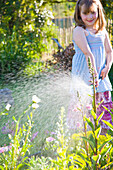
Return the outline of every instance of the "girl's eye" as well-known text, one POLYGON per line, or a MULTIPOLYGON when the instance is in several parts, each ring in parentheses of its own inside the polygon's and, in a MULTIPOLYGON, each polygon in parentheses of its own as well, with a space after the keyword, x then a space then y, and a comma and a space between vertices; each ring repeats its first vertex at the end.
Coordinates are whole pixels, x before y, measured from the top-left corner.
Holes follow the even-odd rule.
POLYGON ((93 11, 90 13, 94 14, 97 12, 93 11))
POLYGON ((85 12, 82 13, 85 15, 87 15, 87 13, 85 12))

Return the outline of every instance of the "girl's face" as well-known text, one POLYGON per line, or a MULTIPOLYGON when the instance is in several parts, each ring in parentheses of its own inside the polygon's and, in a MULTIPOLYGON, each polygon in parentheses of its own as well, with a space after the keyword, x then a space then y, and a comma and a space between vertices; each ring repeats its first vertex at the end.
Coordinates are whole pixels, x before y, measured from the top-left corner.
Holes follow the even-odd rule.
POLYGON ((81 18, 84 23, 86 27, 93 28, 94 27, 96 22, 98 18, 98 12, 97 5, 96 4, 92 4, 92 5, 88 11, 86 11, 86 9, 85 4, 81 6, 80 14, 81 18))

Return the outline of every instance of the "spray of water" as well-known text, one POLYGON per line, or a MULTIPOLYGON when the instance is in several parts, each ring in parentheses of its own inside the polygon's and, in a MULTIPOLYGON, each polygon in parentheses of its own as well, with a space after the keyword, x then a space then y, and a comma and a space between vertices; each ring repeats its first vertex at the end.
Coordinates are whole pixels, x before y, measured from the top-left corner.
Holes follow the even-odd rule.
MULTIPOLYGON (((30 78, 28 79, 22 78, 16 81, 13 80, 9 88, 12 90, 12 93, 14 101, 11 111, 8 116, 8 117, 3 120, 2 121, 1 127, 3 127, 6 120, 12 121, 12 116, 19 117, 19 116, 27 107, 31 102, 32 97, 33 95, 37 95, 41 100, 40 106, 36 111, 33 116, 34 122, 32 133, 34 133, 38 132, 37 139, 38 142, 35 143, 35 149, 39 150, 39 145, 42 144, 43 139, 48 136, 55 131, 56 127, 56 122, 58 121, 58 117, 60 113, 60 110, 62 106, 65 108, 65 112, 67 119, 67 123, 68 121, 69 115, 74 113, 74 120, 75 124, 70 123, 71 128, 75 128, 77 124, 77 123, 82 121, 81 118, 80 111, 79 113, 75 111, 73 113, 73 110, 76 104, 78 104, 79 99, 80 99, 82 104, 85 106, 89 99, 88 94, 90 94, 90 92, 89 88, 83 81, 78 78, 77 78, 73 81, 72 81, 70 72, 59 72, 55 74, 49 73, 48 75, 42 76, 39 78, 30 78), (69 110, 69 109, 71 108, 71 114, 69 110), (78 95, 79 93, 79 97, 78 99, 78 95)), ((23 123, 26 119, 26 115, 23 119, 23 123)))

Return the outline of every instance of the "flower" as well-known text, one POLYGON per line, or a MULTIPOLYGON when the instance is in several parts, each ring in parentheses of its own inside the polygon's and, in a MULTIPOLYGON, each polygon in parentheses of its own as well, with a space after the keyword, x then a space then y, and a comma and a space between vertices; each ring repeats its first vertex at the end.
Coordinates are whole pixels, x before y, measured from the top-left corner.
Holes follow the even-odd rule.
POLYGON ((4 147, 0 147, 0 153, 3 153, 4 151, 4 147))
POLYGON ((35 139, 38 134, 38 131, 36 132, 32 135, 31 142, 35 139))
POLYGON ((76 125, 77 125, 77 129, 78 128, 80 127, 80 123, 78 121, 76 125))
POLYGON ((46 137, 46 142, 51 142, 55 140, 53 137, 48 137, 47 139, 46 137))
POLYGON ((9 111, 9 110, 11 106, 12 105, 8 104, 6 106, 6 110, 9 111))
POLYGON ((36 103, 33 103, 32 106, 33 109, 36 109, 40 106, 36 103))
POLYGON ((3 146, 5 147, 0 147, 0 153, 7 152, 10 148, 11 150, 11 146, 3 146))
POLYGON ((88 110, 92 110, 92 105, 91 104, 87 104, 86 107, 88 110))
POLYGON ((32 101, 35 103, 39 103, 41 100, 35 95, 32 96, 32 101))
POLYGON ((56 133, 55 132, 51 132, 52 135, 56 135, 56 133))
POLYGON ((73 107, 75 108, 72 110, 76 112, 78 110, 77 107, 73 107))
POLYGON ((81 110, 81 106, 82 105, 79 104, 75 105, 75 106, 73 110, 73 111, 77 112, 75 111, 81 110))
POLYGON ((49 134, 49 131, 47 130, 44 132, 47 134, 49 134))

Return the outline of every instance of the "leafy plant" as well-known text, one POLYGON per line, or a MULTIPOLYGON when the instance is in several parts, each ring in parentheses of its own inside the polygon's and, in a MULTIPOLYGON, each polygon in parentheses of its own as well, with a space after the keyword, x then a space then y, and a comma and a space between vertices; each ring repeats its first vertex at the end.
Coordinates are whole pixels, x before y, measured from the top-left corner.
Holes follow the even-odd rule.
POLYGON ((28 158, 27 153, 29 153, 29 148, 32 146, 31 143, 30 137, 32 125, 33 124, 32 119, 33 113, 38 106, 38 102, 40 102, 40 99, 37 98, 37 96, 34 96, 32 100, 33 100, 33 102, 25 112, 20 116, 18 120, 17 121, 13 115, 13 120, 14 120, 16 124, 14 136, 13 137, 10 133, 9 136, 9 138, 11 142, 10 141, 10 146, 6 146, 4 150, 4 147, 0 148, 0 167, 2 169, 19 169, 19 168, 24 166, 25 165, 28 158), (27 114, 27 117, 28 121, 23 124, 22 127, 19 126, 20 120, 24 114, 28 112, 32 106, 33 110, 33 112, 32 110, 28 116, 27 114))
MULTIPOLYGON (((87 169, 93 169, 97 170, 106 168, 110 168, 113 164, 112 159, 112 155, 110 159, 110 157, 108 153, 110 152, 112 148, 112 144, 111 141, 113 141, 113 137, 111 135, 107 135, 105 140, 102 143, 98 140, 101 138, 99 138, 101 131, 101 126, 99 122, 102 117, 104 113, 101 113, 99 117, 97 117, 96 112, 97 108, 96 103, 96 98, 95 81, 94 71, 93 69, 90 62, 90 58, 89 61, 89 67, 92 78, 93 88, 93 108, 91 112, 92 118, 93 116, 94 124, 92 122, 89 118, 84 118, 87 123, 90 127, 91 128, 91 132, 89 136, 87 137, 85 132, 85 136, 82 136, 83 141, 85 142, 85 150, 82 149, 82 152, 77 153, 80 157, 75 161, 76 163, 77 164, 84 169, 87 167, 87 169), (107 160, 106 156, 107 157, 108 155, 109 159, 107 160), (84 162, 85 162, 85 164, 81 163, 84 162), (79 159, 83 158, 82 159, 82 160, 79 159)), ((109 124, 108 121, 107 124, 109 124)))
POLYGON ((53 36, 53 30, 54 27, 51 20, 53 17, 52 13, 51 8, 48 4, 46 4, 42 1, 41 0, 37 2, 33 0, 29 1, 29 0, 25 1, 15 0, 12 1, 8 0, 7 2, 5 1, 1 2, 0 11, 0 16, 1 26, 0 30, 1 34, 0 45, 0 73, 3 75, 7 73, 13 73, 14 75, 19 71, 27 67, 32 60, 33 64, 38 63, 38 66, 41 71, 41 69, 40 64, 42 67, 43 63, 41 61, 42 54, 45 50, 47 51, 48 49, 47 44, 49 44, 52 36, 53 36))

